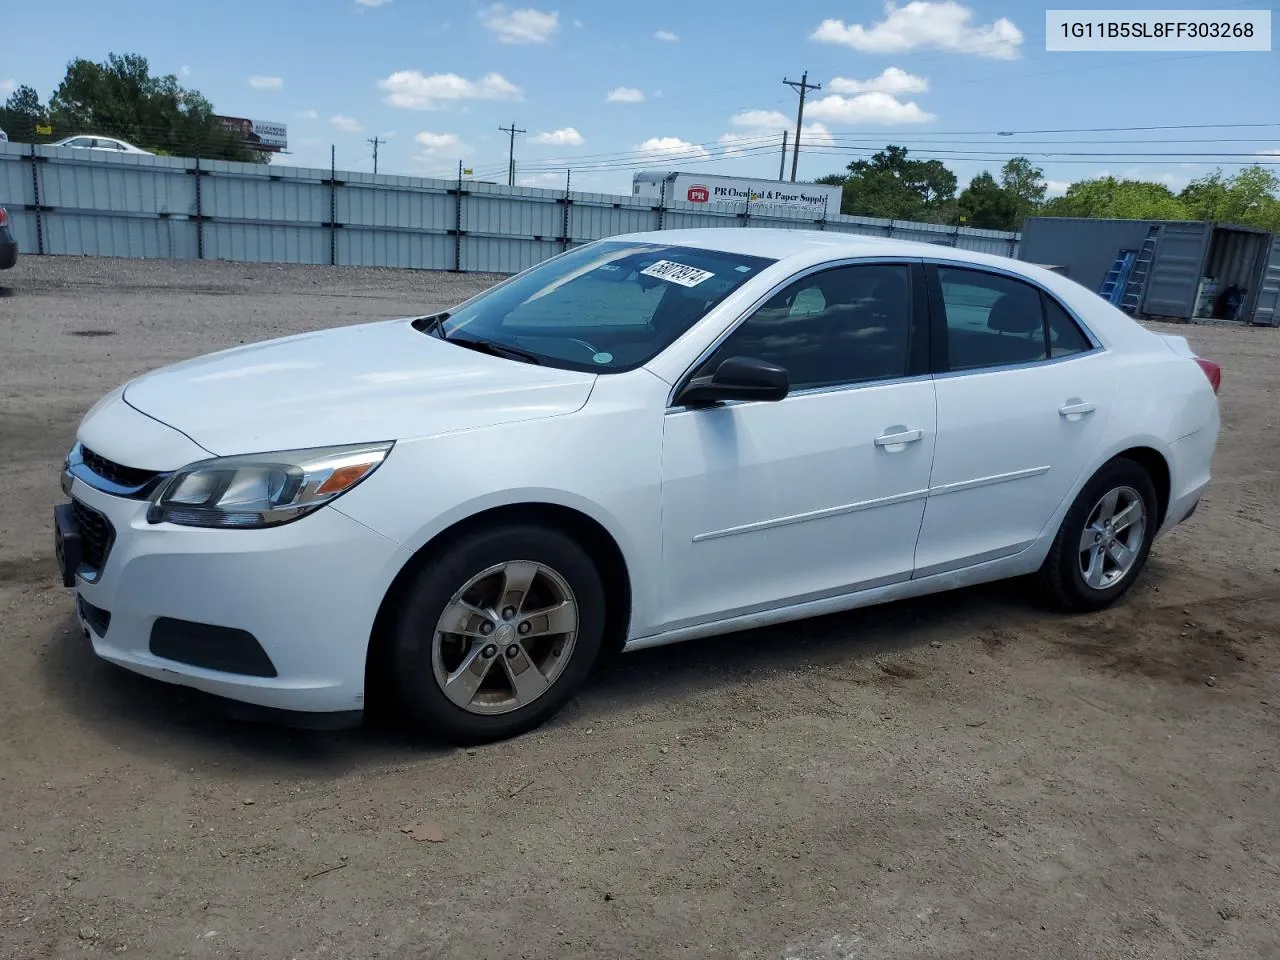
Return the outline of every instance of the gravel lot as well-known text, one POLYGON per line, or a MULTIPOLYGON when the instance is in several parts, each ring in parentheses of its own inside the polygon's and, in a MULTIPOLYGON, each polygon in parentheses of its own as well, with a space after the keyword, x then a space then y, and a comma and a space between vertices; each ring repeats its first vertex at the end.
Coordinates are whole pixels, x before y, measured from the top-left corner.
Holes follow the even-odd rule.
POLYGON ((631 655, 600 677, 550 726, 519 740, 469 751, 439 749, 384 730, 321 735, 231 722, 196 696, 99 663, 74 628, 69 592, 57 586, 49 533, 59 464, 84 410, 105 391, 142 370, 239 342, 447 306, 493 279, 391 271, 26 257, 0 283, 0 653, 0 957, 489 958, 1029 958, 1249 958, 1280 956, 1280 679, 1280 421, 1280 331, 1216 327, 1176 328, 1224 366, 1223 433, 1213 487, 1194 518, 1157 546, 1145 577, 1117 609, 1073 619, 1042 613, 1017 585, 1001 585, 631 655), (416 823, 439 828, 445 842, 417 842, 401 829, 416 823))

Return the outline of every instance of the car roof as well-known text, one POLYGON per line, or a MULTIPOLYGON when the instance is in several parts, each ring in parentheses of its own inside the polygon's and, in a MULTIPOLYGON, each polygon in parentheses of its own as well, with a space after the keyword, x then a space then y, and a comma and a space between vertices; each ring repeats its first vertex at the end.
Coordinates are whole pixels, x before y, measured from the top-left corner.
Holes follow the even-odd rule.
MULTIPOLYGON (((775 228, 695 228, 634 233, 607 238, 615 241, 642 242, 691 247, 738 255, 766 257, 781 261, 794 259, 815 262, 846 257, 923 257, 993 265, 1010 264, 1008 258, 936 244, 830 231, 775 228)), ((1015 261, 1020 269, 1028 266, 1025 262, 1015 261)))

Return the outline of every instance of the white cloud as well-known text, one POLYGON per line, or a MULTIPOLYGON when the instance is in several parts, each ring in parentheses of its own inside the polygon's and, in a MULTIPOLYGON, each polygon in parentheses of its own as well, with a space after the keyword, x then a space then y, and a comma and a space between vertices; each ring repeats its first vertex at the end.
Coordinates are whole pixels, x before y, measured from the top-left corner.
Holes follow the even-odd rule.
POLYGON ((789 128, 792 121, 781 112, 757 109, 740 112, 731 118, 731 123, 736 126, 759 130, 775 131, 789 128))
POLYGON ((574 28, 580 29, 584 27, 583 21, 579 19, 574 19, 572 24, 574 28))
POLYGON ((424 131, 416 134, 414 138, 415 142, 423 148, 421 156, 425 157, 443 153, 459 156, 468 151, 456 133, 436 133, 424 131))
POLYGON ((182 65, 179 69, 179 75, 185 78, 191 76, 191 69, 189 65, 182 65))
POLYGON ((806 108, 806 114, 816 119, 847 124, 867 124, 898 125, 930 122, 936 117, 922 109, 913 101, 905 103, 888 94, 876 92, 859 94, 851 97, 834 94, 819 99, 806 108))
POLYGON ((927 92, 929 88, 927 79, 909 73, 899 68, 890 66, 886 68, 881 74, 868 80, 853 80, 841 77, 834 77, 826 86, 832 93, 843 94, 858 94, 872 92, 886 93, 893 95, 914 94, 927 92))
POLYGON ((480 21, 501 43, 514 44, 546 43, 559 28, 559 12, 545 12, 530 8, 510 10, 502 4, 495 4, 478 12, 480 21))
MULTIPOLYGON (((744 129, 740 132, 725 133, 719 139, 719 143, 726 148, 726 153, 736 155, 748 149, 756 149, 776 143, 780 146, 780 132, 785 129, 792 129, 790 120, 778 111, 756 110, 744 111, 732 117, 730 123, 744 129)), ((834 139, 829 129, 823 123, 804 124, 802 131, 802 146, 833 145, 834 139)))
POLYGON ((675 156, 685 159, 691 159, 709 156, 708 151, 700 145, 688 142, 676 137, 651 137, 642 142, 635 149, 652 157, 670 157, 675 156))
POLYGON ((850 24, 838 19, 825 19, 810 36, 813 41, 846 45, 863 53, 897 53, 926 48, 1006 60, 1017 59, 1024 34, 1011 22, 1003 16, 986 25, 972 24, 973 11, 954 0, 913 0, 900 7, 892 0, 884 4, 884 19, 869 26, 850 24))
POLYGON ((0 95, 4 95, 6 96, 16 91, 17 87, 16 81, 12 79, 7 79, 5 80, 0 80, 0 95))
POLYGON ((1071 185, 1072 181, 1045 180, 1047 196, 1060 196, 1065 194, 1071 185))
POLYGON ((338 114, 330 117, 330 123, 336 128, 345 132, 354 133, 364 132, 364 127, 354 118, 338 114))
POLYGON ((679 36, 674 32, 667 30, 659 30, 654 33, 654 38, 664 42, 676 42, 679 40, 679 36))
POLYGON ((300 120, 314 120, 318 119, 318 112, 313 109, 295 111, 294 116, 300 120))
POLYGON ((621 86, 610 91, 607 95, 606 100, 610 102, 621 102, 634 103, 644 101, 645 97, 644 93, 638 89, 621 86))
POLYGON ((1280 149, 1267 149, 1258 151, 1257 156, 1280 156, 1280 149))
POLYGON ((255 75, 248 78, 248 85, 255 89, 266 90, 278 90, 283 88, 284 82, 282 78, 275 76, 255 75))
POLYGON ((357 4, 364 7, 374 8, 379 7, 392 2, 392 0, 356 0, 357 4))
POLYGON ((539 133, 532 138, 532 143, 547 145, 558 145, 579 146, 585 141, 582 135, 572 126, 548 132, 539 133))
POLYGON ((477 80, 469 80, 452 73, 424 76, 419 70, 401 70, 380 81, 378 85, 387 95, 383 101, 393 107, 427 110, 436 109, 441 102, 467 100, 523 100, 523 90, 496 73, 490 73, 477 80))

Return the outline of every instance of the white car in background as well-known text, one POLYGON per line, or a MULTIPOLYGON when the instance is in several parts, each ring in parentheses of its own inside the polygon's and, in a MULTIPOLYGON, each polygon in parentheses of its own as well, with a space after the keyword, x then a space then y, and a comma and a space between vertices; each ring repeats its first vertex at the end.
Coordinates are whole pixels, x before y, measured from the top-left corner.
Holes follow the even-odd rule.
POLYGON ((6 132, 2 129, 0 129, 0 142, 9 142, 9 138, 6 132))
POLYGON ((1154 539, 1191 515, 1207 485, 1219 430, 1217 364, 1195 357, 1183 338, 1154 334, 1078 283, 1024 262, 930 245, 809 231, 716 229, 637 234, 593 242, 532 267, 444 313, 313 332, 227 350, 143 375, 104 397, 83 419, 62 480, 70 499, 55 510, 59 563, 97 655, 142 674, 267 708, 317 714, 361 711, 382 678, 422 726, 457 742, 489 741, 526 731, 554 714, 583 683, 602 650, 653 646, 1028 574, 1064 609, 1103 609, 1134 585, 1154 539))
POLYGON ((49 145, 140 155, 155 155, 150 152, 135 146, 122 139, 108 137, 97 135, 77 135, 54 142, 49 145))

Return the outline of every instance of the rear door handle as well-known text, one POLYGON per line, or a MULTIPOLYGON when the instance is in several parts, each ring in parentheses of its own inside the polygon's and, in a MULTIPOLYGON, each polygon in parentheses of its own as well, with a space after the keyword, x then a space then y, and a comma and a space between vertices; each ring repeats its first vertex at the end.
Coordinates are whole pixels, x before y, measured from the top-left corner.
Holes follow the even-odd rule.
POLYGON ((879 436, 873 441, 877 446, 884 447, 904 446, 907 444, 921 440, 923 436, 923 430, 915 429, 879 436))
POLYGON ((1097 409, 1094 403, 1076 401, 1067 404, 1059 408, 1059 415, 1065 418, 1077 417, 1092 413, 1097 409))

